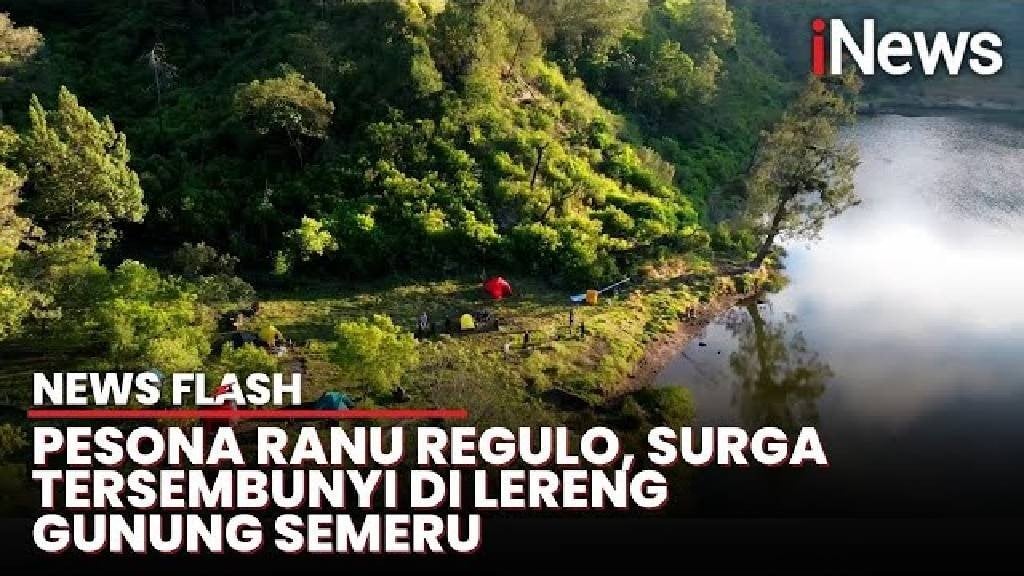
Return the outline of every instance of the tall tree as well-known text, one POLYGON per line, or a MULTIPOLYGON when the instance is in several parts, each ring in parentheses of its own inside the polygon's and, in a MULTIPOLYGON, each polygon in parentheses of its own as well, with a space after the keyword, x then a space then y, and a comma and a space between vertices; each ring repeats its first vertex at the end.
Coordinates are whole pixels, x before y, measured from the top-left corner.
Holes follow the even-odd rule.
POLYGON ((163 125, 162 116, 162 101, 163 91, 169 81, 173 79, 178 70, 167 59, 164 44, 157 42, 152 49, 143 56, 153 75, 153 80, 156 99, 156 111, 160 118, 160 122, 161 130, 163 125))
POLYGON ((595 70, 604 70, 595 80, 607 92, 634 110, 671 127, 683 122, 699 108, 707 106, 717 94, 718 84, 724 68, 723 56, 735 45, 736 37, 733 14, 724 0, 665 0, 661 2, 652 2, 643 19, 643 25, 639 33, 626 35, 621 49, 611 51, 606 62, 595 61, 595 70))
POLYGON ((734 45, 736 38, 736 31, 734 25, 734 16, 725 0, 666 0, 662 8, 671 23, 671 34, 683 44, 684 49, 696 51, 708 50, 720 45, 725 46, 734 45))
POLYGON ((18 192, 23 181, 17 174, 0 164, 0 341, 18 332, 23 319, 27 315, 31 305, 31 300, 14 277, 9 273, 14 255, 24 236, 30 228, 28 220, 19 216, 14 210, 20 201, 18 192))
POLYGON ((457 87, 465 87, 499 72, 501 77, 507 80, 519 77, 528 63, 532 62, 541 52, 541 39, 532 21, 515 9, 514 3, 510 0, 482 0, 478 2, 449 3, 448 7, 434 20, 431 34, 430 53, 436 68, 447 82, 457 87))
POLYGON ((23 321, 28 315, 37 296, 13 270, 22 243, 35 234, 30 220, 17 213, 18 206, 21 202, 20 192, 25 179, 5 164, 19 144, 19 137, 10 127, 0 126, 0 341, 15 335, 21 331, 23 321))
POLYGON ((0 127, 0 274, 8 267, 4 264, 9 262, 29 228, 29 220, 19 215, 15 210, 21 201, 20 191, 25 179, 3 164, 4 159, 11 149, 17 146, 18 138, 15 132, 6 127, 0 127))
POLYGON ((168 372, 197 370, 203 365, 203 359, 210 353, 210 317, 193 292, 192 286, 162 276, 156 271, 138 262, 128 260, 109 273, 103 272, 103 276, 108 277, 105 297, 99 300, 90 312, 91 320, 98 322, 97 339, 108 347, 110 360, 116 367, 155 368, 168 372))
POLYGON ((303 162, 303 138, 325 139, 335 109, 334 105, 316 85, 308 81, 299 72, 290 72, 283 76, 260 81, 256 80, 243 87, 236 93, 235 100, 236 113, 242 119, 250 123, 259 134, 283 133, 296 154, 301 166, 303 162))
POLYGON ((763 141, 748 181, 750 214, 764 232, 764 239, 751 265, 758 268, 770 253, 778 237, 815 239, 828 218, 836 216, 859 202, 853 183, 853 175, 858 162, 856 149, 840 140, 840 128, 855 119, 855 107, 853 99, 860 87, 860 80, 850 75, 837 79, 811 78, 796 101, 763 141))
POLYGON ((606 55, 629 31, 639 28, 649 5, 648 0, 516 0, 516 8, 531 19, 544 42, 570 63, 587 54, 596 60, 606 55))
POLYGON ((22 138, 19 157, 27 178, 26 208, 36 222, 54 240, 89 238, 96 239, 101 245, 109 243, 116 235, 114 225, 117 220, 140 222, 146 210, 138 175, 129 167, 130 155, 124 134, 117 131, 108 116, 99 122, 86 108, 79 105, 77 98, 66 87, 61 87, 56 110, 46 111, 36 96, 32 99, 29 112, 30 127, 22 138))

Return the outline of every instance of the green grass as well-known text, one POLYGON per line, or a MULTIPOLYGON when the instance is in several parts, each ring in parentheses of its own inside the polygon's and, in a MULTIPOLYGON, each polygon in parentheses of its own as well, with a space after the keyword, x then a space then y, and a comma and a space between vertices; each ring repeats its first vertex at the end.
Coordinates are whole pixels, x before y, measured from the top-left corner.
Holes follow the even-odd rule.
MULTIPOLYGON (((392 404, 390 397, 364 396, 363 387, 327 359, 337 323, 381 313, 411 332, 421 311, 435 320, 487 307, 501 319, 499 331, 429 338, 418 342, 421 364, 403 377, 402 384, 411 394, 410 406, 457 406, 469 409, 474 421, 500 424, 563 421, 569 414, 551 403, 552 390, 557 389, 557 397, 596 406, 624 391, 649 342, 676 328, 679 317, 690 306, 700 301, 707 302, 717 291, 728 290, 732 280, 719 278, 709 264, 690 261, 646 271, 644 280, 632 284, 625 295, 601 298, 597 305, 576 307, 576 333, 569 334, 568 315, 572 291, 554 289, 534 279, 509 277, 515 291, 514 297, 495 303, 482 292, 478 278, 466 277, 437 281, 398 278, 373 284, 296 283, 288 290, 260 291, 261 309, 253 324, 271 323, 297 345, 282 361, 281 369, 286 372, 296 358, 306 358, 308 370, 303 394, 310 400, 326 390, 346 390, 364 406, 392 404), (588 336, 580 339, 577 329, 581 320, 586 325, 588 336), (523 347, 523 332, 531 331, 531 345, 523 347)), ((0 369, 0 402, 18 406, 29 405, 32 372, 96 368, 100 358, 41 350, 30 355, 5 354, 0 369)))
POLYGON ((570 292, 554 290, 530 279, 511 277, 515 296, 496 303, 484 295, 476 278, 414 283, 399 281, 355 288, 325 285, 263 295, 258 321, 269 321, 299 345, 297 352, 309 360, 308 393, 314 395, 325 389, 343 389, 358 394, 361 388, 326 360, 325 349, 338 322, 374 314, 388 314, 396 324, 412 329, 420 313, 425 311, 434 320, 482 308, 492 309, 501 321, 500 331, 431 338, 420 342, 421 367, 407 376, 404 383, 421 403, 456 401, 443 391, 455 381, 491 391, 491 396, 528 405, 537 401, 547 389, 558 388, 595 405, 618 390, 642 357, 646 343, 657 334, 673 330, 680 313, 708 291, 670 278, 649 281, 618 298, 602 298, 596 306, 578 306, 575 321, 585 323, 588 334, 584 339, 569 331, 570 292), (531 345, 523 347, 523 332, 531 331, 531 345), (505 343, 512 344, 506 357, 505 343))

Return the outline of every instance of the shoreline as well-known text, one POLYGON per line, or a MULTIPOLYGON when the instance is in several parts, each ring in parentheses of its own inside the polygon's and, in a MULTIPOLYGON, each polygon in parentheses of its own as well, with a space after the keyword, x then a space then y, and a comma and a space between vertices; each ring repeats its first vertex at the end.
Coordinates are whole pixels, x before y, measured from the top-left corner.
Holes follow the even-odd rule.
POLYGON ((1024 106, 1019 105, 988 102, 920 102, 916 103, 889 101, 868 101, 862 103, 858 108, 857 114, 867 116, 894 115, 920 116, 924 115, 967 114, 1014 114, 1024 112, 1024 106))
MULTIPOLYGON (((756 296, 762 289, 756 285, 753 289, 744 291, 732 291, 712 297, 709 303, 701 305, 693 318, 679 318, 674 331, 659 336, 645 346, 641 356, 630 373, 626 375, 620 385, 606 400, 610 401, 653 385, 657 377, 690 343, 723 314, 744 300, 756 296)), ((727 275, 723 278, 732 278, 727 275)))
POLYGON ((690 318, 680 317, 673 331, 661 335, 645 345, 641 356, 630 373, 620 382, 620 386, 605 401, 610 401, 653 385, 658 375, 696 338, 712 323, 729 310, 745 300, 755 297, 765 289, 768 278, 780 272, 769 268, 762 268, 758 273, 759 277, 744 283, 744 289, 735 289, 740 275, 738 270, 720 275, 719 279, 728 279, 730 285, 733 289, 718 293, 710 298, 709 302, 699 306, 694 317, 690 318))
POLYGON ((751 296, 751 294, 731 294, 714 299, 711 303, 701 307, 695 318, 680 320, 674 332, 658 338, 647 345, 632 374, 628 375, 619 392, 612 397, 627 394, 652 385, 658 376, 668 365, 677 356, 714 321, 742 300, 751 296))

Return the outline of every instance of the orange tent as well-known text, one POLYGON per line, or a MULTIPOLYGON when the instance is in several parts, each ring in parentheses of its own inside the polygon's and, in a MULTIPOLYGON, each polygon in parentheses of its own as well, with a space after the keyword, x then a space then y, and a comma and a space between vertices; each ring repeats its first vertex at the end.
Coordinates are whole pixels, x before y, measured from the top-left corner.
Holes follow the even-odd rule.
POLYGON ((509 282, 502 277, 498 276, 487 279, 483 285, 483 290, 495 300, 500 300, 512 295, 512 288, 509 282))

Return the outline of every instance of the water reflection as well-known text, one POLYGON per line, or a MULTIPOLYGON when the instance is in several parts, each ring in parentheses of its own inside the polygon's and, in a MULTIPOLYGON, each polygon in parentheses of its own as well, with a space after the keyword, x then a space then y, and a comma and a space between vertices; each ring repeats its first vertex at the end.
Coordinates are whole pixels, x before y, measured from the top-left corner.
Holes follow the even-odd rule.
POLYGON ((773 513, 797 513, 785 490, 812 499, 814 510, 847 513, 953 512, 995 514, 1024 512, 1024 425, 1024 307, 1018 304, 1024 289, 1024 126, 978 118, 924 118, 884 117, 863 119, 850 136, 858 141, 862 162, 855 179, 863 204, 827 225, 822 241, 807 248, 789 245, 786 266, 790 284, 764 307, 745 305, 706 329, 700 339, 705 345, 692 344, 658 377, 661 385, 684 385, 693 392, 699 425, 792 426, 815 422, 829 452, 831 469, 803 475, 800 485, 775 473, 763 476, 707 470, 703 505, 712 514, 730 507, 745 515, 779 502, 773 513))
POLYGON ((833 375, 829 365, 821 360, 818 353, 810 348, 794 316, 788 313, 781 321, 765 320, 757 301, 746 302, 742 314, 731 313, 724 323, 737 342, 737 349, 729 355, 729 365, 734 375, 735 388, 733 402, 744 425, 750 428, 774 426, 790 431, 818 423, 817 402, 825 390, 826 383, 833 375))

